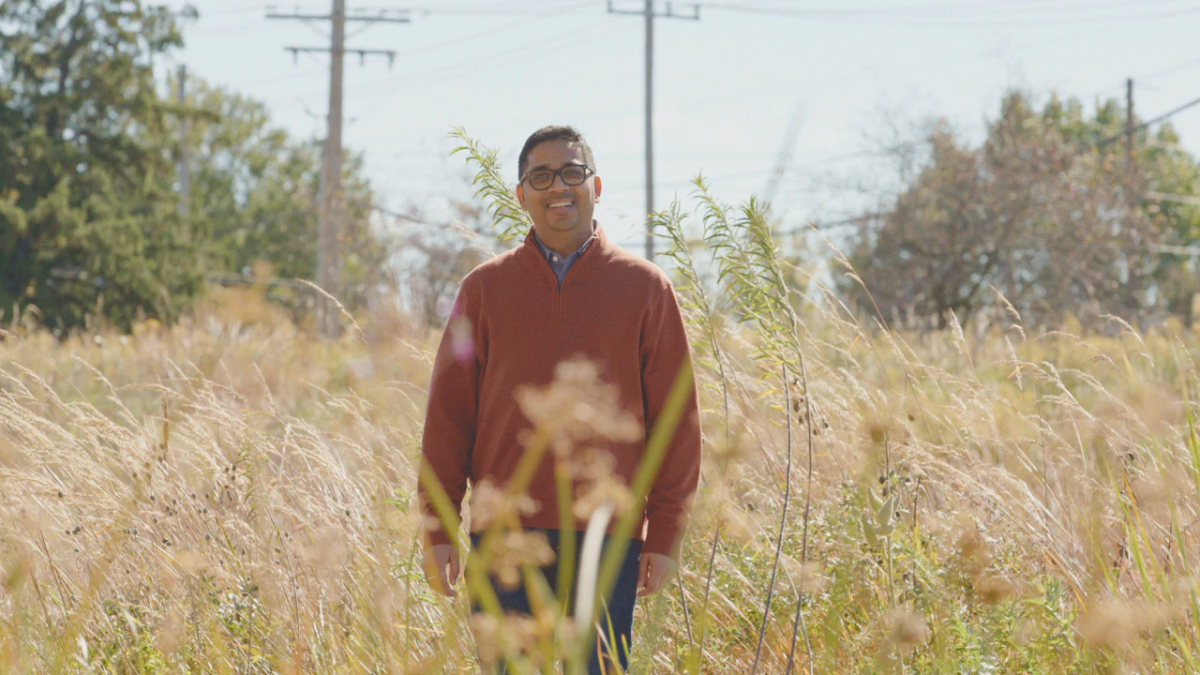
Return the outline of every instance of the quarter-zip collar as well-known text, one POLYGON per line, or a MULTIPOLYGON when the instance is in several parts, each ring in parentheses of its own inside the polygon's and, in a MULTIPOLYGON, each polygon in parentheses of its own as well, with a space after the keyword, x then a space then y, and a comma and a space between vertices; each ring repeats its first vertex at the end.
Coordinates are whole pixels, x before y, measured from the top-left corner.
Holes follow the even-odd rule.
MULTIPOLYGON (((561 294, 562 285, 542 251, 542 247, 531 227, 521 248, 520 255, 527 267, 531 268, 534 274, 544 279, 561 294)), ((604 251, 609 247, 609 242, 602 226, 598 221, 593 220, 593 230, 592 235, 577 252, 578 256, 571 268, 573 269, 589 266, 591 261, 604 256, 604 251)), ((573 279, 578 273, 570 275, 573 279)), ((564 274, 564 282, 568 275, 564 274)))
MULTIPOLYGON (((531 229, 532 236, 540 251, 551 267, 560 286, 566 274, 583 253, 593 242, 593 238, 589 236, 578 249, 566 256, 550 249, 540 240, 535 231, 531 229)), ((593 220, 593 234, 596 224, 593 220)))

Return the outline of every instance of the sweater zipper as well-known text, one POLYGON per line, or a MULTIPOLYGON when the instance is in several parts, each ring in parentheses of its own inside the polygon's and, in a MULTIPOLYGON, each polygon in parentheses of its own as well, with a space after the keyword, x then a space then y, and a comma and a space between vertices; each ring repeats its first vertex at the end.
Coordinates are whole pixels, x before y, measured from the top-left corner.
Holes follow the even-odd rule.
MULTIPOLYGON (((563 296, 563 286, 565 282, 565 277, 581 262, 583 257, 581 256, 564 275, 564 278, 562 282, 557 282, 557 276, 551 267, 551 274, 555 277, 557 284, 556 288, 557 300, 557 310, 556 317, 563 317, 563 304, 562 300, 563 296)), ((549 261, 546 261, 547 266, 549 267, 549 261)))
MULTIPOLYGON (((552 274, 555 278, 557 283, 556 289, 557 295, 557 310, 556 317, 563 317, 563 305, 562 301, 563 293, 563 286, 565 282, 565 278, 571 271, 569 268, 563 276, 563 281, 557 281, 557 275, 551 270, 552 274)), ((578 263, 578 258, 572 266, 572 270, 578 263)))

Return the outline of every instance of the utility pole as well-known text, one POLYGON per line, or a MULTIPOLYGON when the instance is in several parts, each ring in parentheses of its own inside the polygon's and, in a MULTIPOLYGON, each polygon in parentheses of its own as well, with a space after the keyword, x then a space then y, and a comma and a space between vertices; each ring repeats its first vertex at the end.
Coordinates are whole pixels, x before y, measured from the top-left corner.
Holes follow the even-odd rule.
MULTIPOLYGON (((333 0, 330 81, 326 140, 323 149, 320 185, 320 218, 318 232, 317 285, 335 297, 340 294, 340 254, 338 231, 342 216, 341 201, 342 131, 345 7, 344 0, 333 0)), ((336 311, 327 297, 322 296, 319 301, 317 319, 319 334, 334 338, 338 333, 336 311)), ((293 51, 294 60, 299 52, 293 51)))
POLYGON ((672 3, 667 2, 665 13, 656 13, 653 0, 645 0, 644 10, 640 11, 615 9, 612 0, 608 0, 607 10, 611 14, 639 15, 644 16, 645 24, 645 166, 646 184, 646 228, 645 253, 647 260, 654 262, 654 245, 652 229, 652 216, 654 212, 653 132, 653 30, 655 17, 694 20, 699 20, 700 16, 699 4, 691 4, 692 15, 675 14, 672 3))
POLYGON ((1132 194, 1135 173, 1134 168, 1134 136, 1135 132, 1134 115, 1133 82, 1133 78, 1128 78, 1126 85, 1127 110, 1126 131, 1126 157, 1127 183, 1132 194))
MULTIPOLYGON (((181 112, 180 118, 180 152, 178 163, 177 174, 180 186, 178 210, 179 214, 187 216, 190 206, 190 170, 187 143, 188 125, 187 116, 181 112)), ((186 106, 186 65, 180 64, 178 72, 178 104, 181 110, 186 106)))
MULTIPOLYGON (((305 21, 329 21, 332 27, 330 48, 298 47, 286 47, 296 60, 301 52, 330 53, 330 80, 327 136, 323 147, 319 197, 320 213, 316 267, 316 285, 335 298, 339 294, 340 273, 339 228, 342 216, 342 127, 344 55, 347 51, 358 54, 362 63, 368 55, 386 55, 391 66, 395 58, 395 50, 365 49, 345 49, 345 24, 349 21, 372 23, 409 23, 407 11, 391 12, 384 10, 372 15, 346 16, 345 0, 333 0, 331 14, 327 16, 295 13, 286 15, 269 12, 266 19, 295 19, 305 21)), ((329 298, 322 296, 317 299, 317 332, 324 337, 336 337, 338 333, 338 309, 329 298)))

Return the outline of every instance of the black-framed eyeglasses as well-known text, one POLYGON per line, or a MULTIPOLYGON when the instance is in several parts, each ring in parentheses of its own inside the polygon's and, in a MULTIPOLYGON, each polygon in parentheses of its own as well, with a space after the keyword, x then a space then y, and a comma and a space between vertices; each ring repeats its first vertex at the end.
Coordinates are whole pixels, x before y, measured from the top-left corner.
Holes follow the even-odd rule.
POLYGON ((591 167, 585 164, 568 164, 557 170, 539 168, 528 171, 522 178, 522 182, 528 180, 531 187, 537 190, 546 190, 552 186, 556 176, 561 177, 563 182, 568 186, 577 186, 583 183, 594 171, 591 167))

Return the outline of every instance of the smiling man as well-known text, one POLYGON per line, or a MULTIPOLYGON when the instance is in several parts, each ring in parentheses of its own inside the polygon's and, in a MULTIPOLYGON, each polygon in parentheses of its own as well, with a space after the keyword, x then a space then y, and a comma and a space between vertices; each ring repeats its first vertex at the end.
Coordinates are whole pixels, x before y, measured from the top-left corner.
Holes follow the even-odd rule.
MULTIPOLYGON (((521 458, 530 426, 513 396, 523 386, 544 387, 553 381, 558 363, 582 357, 596 365, 601 380, 617 388, 621 407, 639 422, 644 433, 635 441, 599 443, 616 478, 628 485, 637 469, 648 439, 680 371, 691 367, 689 345, 671 282, 657 266, 615 246, 592 216, 603 190, 592 151, 582 136, 570 127, 551 125, 529 136, 519 156, 516 196, 534 224, 522 245, 477 267, 464 280, 436 357, 430 388, 422 448, 423 461, 440 482, 453 507, 459 510, 468 484, 506 485, 521 458)), ((693 385, 659 471, 646 498, 642 527, 637 529, 606 609, 615 641, 600 639, 588 672, 602 673, 602 659, 628 667, 635 601, 666 587, 677 568, 681 537, 699 477, 701 440, 696 392, 693 385)), ((521 515, 522 528, 543 532, 557 556, 561 539, 553 460, 548 456, 537 470, 528 492, 537 507, 521 515)), ((426 532, 425 568, 431 586, 451 596, 460 572, 460 553, 440 528, 432 524, 426 532)), ((496 590, 505 611, 530 613, 529 599, 524 588, 496 590)), ((435 512, 422 485, 422 508, 430 523, 435 512)), ((542 568, 551 589, 557 588, 554 564, 542 568)), ((575 519, 576 545, 581 547, 585 522, 575 519)))

